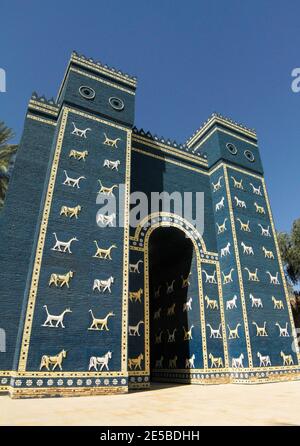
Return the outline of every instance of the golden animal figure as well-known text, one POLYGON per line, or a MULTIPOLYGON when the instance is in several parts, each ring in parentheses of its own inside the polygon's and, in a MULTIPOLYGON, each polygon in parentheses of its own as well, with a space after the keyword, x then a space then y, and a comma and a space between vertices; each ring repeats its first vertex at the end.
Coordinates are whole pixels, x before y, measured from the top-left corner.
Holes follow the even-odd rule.
POLYGON ((128 366, 129 370, 133 370, 131 369, 137 370, 137 369, 141 370, 142 368, 142 362, 144 358, 144 356, 142 352, 138 357, 134 358, 129 358, 128 361, 128 366))
POLYGON ((120 142, 121 140, 121 138, 112 139, 108 138, 108 137, 104 131, 104 135, 105 139, 103 143, 103 144, 107 145, 111 147, 118 148, 117 144, 119 140, 120 142))
POLYGON ((284 305, 282 300, 278 300, 273 296, 272 295, 272 300, 274 305, 274 309, 284 309, 284 305))
POLYGON ((207 303, 206 308, 214 309, 218 310, 219 308, 217 300, 211 299, 206 295, 204 298, 206 302, 207 303))
POLYGON ((114 249, 118 247, 114 244, 110 246, 110 247, 106 249, 100 248, 96 240, 94 240, 94 242, 96 245, 97 250, 93 257, 95 258, 112 260, 111 253, 112 249, 114 249))
POLYGON ((133 292, 129 292, 129 298, 131 302, 137 302, 137 301, 141 302, 141 297, 143 294, 143 289, 141 288, 137 291, 133 292))
POLYGON ((209 356, 209 358, 211 362, 211 368, 215 367, 218 368, 223 367, 223 361, 222 357, 214 357, 212 353, 210 353, 209 356))
POLYGON ((264 325, 262 326, 258 326, 258 324, 254 321, 253 320, 252 324, 255 325, 256 329, 256 336, 265 337, 269 336, 268 335, 266 329, 266 323, 264 320, 264 325))
POLYGON ((236 180, 236 178, 232 176, 231 177, 232 181, 233 179, 234 187, 238 189, 243 190, 242 179, 240 181, 236 180))
POLYGON ((81 160, 85 161, 85 159, 88 155, 90 153, 86 150, 82 151, 72 150, 69 153, 69 157, 77 160, 81 160))
POLYGON ((239 218, 235 219, 240 223, 240 230, 241 230, 245 232, 251 232, 250 227, 250 222, 248 219, 247 223, 241 222, 243 221, 239 218))
POLYGON ((78 220, 78 216, 82 209, 81 205, 78 205, 74 207, 70 207, 63 205, 61 208, 60 212, 60 216, 65 216, 70 218, 74 217, 78 220))
POLYGON ((282 356, 283 361, 283 365, 288 365, 286 366, 293 365, 294 365, 294 361, 293 360, 292 355, 286 355, 282 350, 280 353, 281 358, 282 356))
POLYGON ((186 287, 190 286, 189 277, 191 274, 190 272, 189 274, 186 278, 182 276, 181 275, 182 283, 182 288, 186 288, 186 287))
POLYGON ((52 273, 50 277, 49 284, 50 287, 53 283, 57 288, 58 286, 63 287, 65 284, 69 289, 69 283, 71 279, 74 275, 74 272, 70 270, 69 272, 63 275, 62 274, 52 273))
POLYGON ((99 319, 101 318, 95 318, 95 317, 92 310, 90 308, 89 312, 91 313, 92 317, 93 320, 91 326, 87 329, 90 330, 104 330, 109 331, 108 324, 108 318, 116 315, 112 312, 109 312, 106 316, 106 317, 99 319), (100 329, 99 327, 100 325, 100 329))
POLYGON ((51 356, 45 355, 42 356, 40 366, 40 370, 41 370, 45 367, 49 372, 50 368, 48 367, 52 366, 52 371, 54 371, 58 366, 61 371, 62 369, 62 365, 63 361, 66 357, 67 353, 65 350, 63 350, 55 356, 51 356))
POLYGON ((274 253, 270 250, 267 250, 263 245, 262 249, 264 253, 265 258, 272 259, 276 258, 274 257, 274 253))
POLYGON ((104 194, 108 196, 112 196, 113 194, 113 190, 116 188, 118 188, 118 184, 117 186, 116 184, 110 187, 107 187, 103 185, 100 179, 98 181, 100 185, 100 190, 98 191, 99 195, 100 193, 104 194))
POLYGON ((190 329, 188 331, 183 325, 184 335, 184 340, 190 340, 194 339, 192 337, 192 330, 194 327, 194 325, 191 325, 190 329))
POLYGON ((256 212, 260 214, 265 214, 265 210, 263 206, 259 206, 255 201, 254 204, 254 205, 256 209, 256 212))
POLYGON ((167 309, 167 316, 171 316, 175 315, 175 309, 176 303, 174 303, 169 307, 167 309))

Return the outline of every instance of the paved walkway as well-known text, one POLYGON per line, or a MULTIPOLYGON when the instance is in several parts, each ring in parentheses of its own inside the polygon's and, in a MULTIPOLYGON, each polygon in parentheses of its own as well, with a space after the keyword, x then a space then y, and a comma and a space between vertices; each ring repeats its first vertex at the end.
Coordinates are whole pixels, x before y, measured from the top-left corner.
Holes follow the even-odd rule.
POLYGON ((107 396, 13 400, 6 396, 0 396, 0 425, 125 425, 255 425, 300 425, 300 381, 292 382, 257 385, 214 385, 210 386, 192 385, 167 385, 153 384, 151 390, 134 392, 128 394, 107 396))

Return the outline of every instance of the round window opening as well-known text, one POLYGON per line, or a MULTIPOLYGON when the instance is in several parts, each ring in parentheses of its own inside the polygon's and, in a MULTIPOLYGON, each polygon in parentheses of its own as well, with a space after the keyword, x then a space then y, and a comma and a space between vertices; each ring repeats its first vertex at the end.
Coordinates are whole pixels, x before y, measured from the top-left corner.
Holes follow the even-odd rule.
POLYGON ((124 102, 120 99, 115 97, 111 97, 110 99, 109 97, 109 102, 112 108, 114 108, 116 110, 120 111, 124 109, 124 102))
POLYGON ((237 149, 235 145, 231 143, 227 143, 226 146, 228 150, 232 155, 236 155, 237 153, 237 149))
POLYGON ((253 153, 249 150, 245 150, 244 153, 244 154, 248 161, 253 162, 255 161, 255 158, 253 153))
POLYGON ((95 98, 95 92, 91 87, 85 86, 81 86, 79 89, 79 91, 80 95, 86 99, 88 99, 90 100, 95 98))

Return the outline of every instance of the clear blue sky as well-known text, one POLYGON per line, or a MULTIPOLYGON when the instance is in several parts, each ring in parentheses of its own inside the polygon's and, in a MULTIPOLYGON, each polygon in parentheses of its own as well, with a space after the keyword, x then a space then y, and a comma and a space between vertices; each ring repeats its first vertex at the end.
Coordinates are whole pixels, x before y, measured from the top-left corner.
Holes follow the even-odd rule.
POLYGON ((67 1, 1 0, 0 65, 7 73, 7 94, 0 93, 0 118, 15 130, 17 142, 20 137, 28 99, 34 90, 48 97, 55 96, 72 50, 101 61, 138 77, 138 90, 136 100, 136 126, 182 142, 215 111, 257 130, 275 222, 278 230, 289 230, 293 220, 300 216, 300 150, 300 93, 296 94, 291 91, 291 72, 294 67, 300 67, 300 0, 286 2, 275 0, 179 0, 103 0, 79 2, 67 1))

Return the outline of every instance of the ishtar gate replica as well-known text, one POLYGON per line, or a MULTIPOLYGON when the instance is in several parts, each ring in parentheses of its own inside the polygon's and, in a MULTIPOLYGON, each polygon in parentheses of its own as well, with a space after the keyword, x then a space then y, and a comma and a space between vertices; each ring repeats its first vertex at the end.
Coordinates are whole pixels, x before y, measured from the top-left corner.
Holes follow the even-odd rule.
POLYGON ((232 121, 215 114, 182 145, 152 135, 134 127, 136 79, 73 52, 55 102, 33 94, 29 102, 23 134, 0 223, 1 250, 0 265, 1 333, 5 340, 0 356, 0 390, 16 397, 80 395, 125 392, 133 388, 147 388, 152 381, 204 384, 231 383, 258 383, 297 379, 299 375, 299 355, 292 315, 255 132, 232 121), (189 220, 173 210, 147 214, 135 228, 130 225, 130 193, 140 191, 150 198, 151 192, 204 192, 204 230, 202 235, 189 220), (124 212, 99 213, 96 199, 98 195, 116 198, 124 212))

